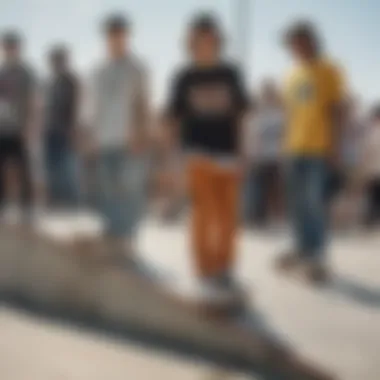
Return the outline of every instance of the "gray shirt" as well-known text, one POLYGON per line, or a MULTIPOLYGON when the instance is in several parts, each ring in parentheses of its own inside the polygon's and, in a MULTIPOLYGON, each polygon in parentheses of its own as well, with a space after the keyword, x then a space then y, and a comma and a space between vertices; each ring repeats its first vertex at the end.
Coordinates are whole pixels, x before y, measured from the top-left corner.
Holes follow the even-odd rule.
POLYGON ((29 116, 31 100, 35 93, 35 80, 32 72, 24 63, 20 62, 21 63, 8 64, 10 63, 4 64, 0 67, 0 134, 9 134, 20 133, 26 126, 29 116))
POLYGON ((134 127, 133 122, 133 114, 136 101, 139 97, 146 96, 146 72, 142 64, 134 56, 127 56, 120 59, 106 62, 102 67, 96 71, 93 92, 93 122, 95 137, 101 148, 113 148, 125 145, 134 127))

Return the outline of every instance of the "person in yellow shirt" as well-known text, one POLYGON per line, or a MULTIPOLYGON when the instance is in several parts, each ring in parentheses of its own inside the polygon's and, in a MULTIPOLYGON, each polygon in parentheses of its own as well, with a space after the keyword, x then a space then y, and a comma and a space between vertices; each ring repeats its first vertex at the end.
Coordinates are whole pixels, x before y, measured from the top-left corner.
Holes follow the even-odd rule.
POLYGON ((318 281, 327 279, 328 274, 325 257, 328 224, 326 195, 330 173, 337 169, 340 140, 340 104, 344 97, 343 79, 339 67, 324 56, 319 36, 313 24, 308 22, 301 22, 292 26, 286 34, 286 44, 295 62, 294 67, 286 81, 284 93, 287 117, 287 124, 285 134, 285 149, 287 160, 287 175, 289 199, 289 209, 294 236, 295 246, 292 251, 280 257, 276 263, 279 270, 300 270, 309 280, 318 281))

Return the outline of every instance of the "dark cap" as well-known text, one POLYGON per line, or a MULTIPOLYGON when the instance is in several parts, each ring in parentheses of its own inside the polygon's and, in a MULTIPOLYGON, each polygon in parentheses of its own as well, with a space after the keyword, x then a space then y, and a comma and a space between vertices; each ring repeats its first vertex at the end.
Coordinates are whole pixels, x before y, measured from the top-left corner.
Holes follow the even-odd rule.
POLYGON ((54 45, 51 49, 50 48, 49 54, 52 59, 60 59, 64 58, 68 55, 69 51, 69 50, 65 45, 61 44, 54 45))
POLYGON ((125 31, 131 28, 131 23, 127 17, 120 14, 114 14, 109 16, 104 20, 103 27, 103 32, 108 33, 120 31, 125 31))
POLYGON ((7 31, 3 33, 2 38, 2 43, 6 46, 12 47, 21 45, 22 39, 22 38, 20 34, 16 31, 7 31))
POLYGON ((375 121, 376 120, 380 119, 380 103, 378 104, 377 104, 373 107, 372 112, 372 117, 375 121))
POLYGON ((220 32, 220 28, 218 20, 211 14, 209 13, 203 13, 196 15, 191 21, 190 26, 192 30, 204 32, 218 33, 220 32))
POLYGON ((285 32, 283 37, 283 41, 287 44, 291 43, 294 39, 303 38, 313 41, 317 41, 319 39, 319 35, 316 27, 311 21, 307 20, 302 20, 297 22, 296 22, 289 27, 285 32))

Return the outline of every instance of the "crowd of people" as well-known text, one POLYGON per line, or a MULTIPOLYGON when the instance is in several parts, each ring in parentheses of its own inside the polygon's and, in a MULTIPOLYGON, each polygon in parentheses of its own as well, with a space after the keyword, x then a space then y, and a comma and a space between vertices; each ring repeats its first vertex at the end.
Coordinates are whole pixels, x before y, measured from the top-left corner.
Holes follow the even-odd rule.
POLYGON ((380 106, 363 113, 358 101, 349 94, 344 76, 338 65, 328 58, 316 28, 309 22, 295 23, 285 34, 284 45, 294 60, 294 67, 283 88, 271 79, 264 80, 257 95, 251 94, 240 67, 225 55, 226 40, 221 25, 212 15, 204 14, 192 19, 187 31, 187 62, 174 74, 169 86, 169 96, 161 117, 153 117, 148 70, 130 49, 131 21, 119 14, 106 19, 102 27, 105 44, 105 61, 95 70, 90 85, 84 85, 72 69, 69 48, 58 44, 49 51, 50 77, 42 85, 23 57, 23 40, 17 32, 6 32, 2 38, 3 61, 0 70, 0 195, 3 217, 10 205, 21 201, 23 221, 28 225, 33 219, 35 206, 59 208, 95 207, 106 222, 105 240, 109 258, 145 274, 136 253, 135 238, 142 218, 152 204, 160 202, 165 219, 176 219, 181 211, 190 209, 191 219, 189 228, 195 271, 199 279, 200 295, 205 302, 229 302, 243 296, 243 291, 233 272, 237 254, 235 246, 241 222, 261 228, 278 223, 288 223, 294 236, 294 246, 278 257, 275 268, 286 273, 297 271, 314 283, 327 280, 329 276, 326 259, 328 236, 334 222, 370 225, 380 224, 380 106))

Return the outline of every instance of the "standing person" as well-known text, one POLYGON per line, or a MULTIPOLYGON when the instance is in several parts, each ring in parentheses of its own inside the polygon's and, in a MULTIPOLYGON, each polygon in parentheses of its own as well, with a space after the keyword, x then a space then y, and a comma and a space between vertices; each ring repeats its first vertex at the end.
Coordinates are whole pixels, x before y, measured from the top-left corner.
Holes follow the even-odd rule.
POLYGON ((363 154, 363 167, 366 179, 367 206, 366 223, 367 227, 380 226, 380 104, 375 107, 372 113, 370 127, 367 135, 365 139, 363 154))
POLYGON ((320 39, 317 32, 312 24, 308 22, 300 22, 293 26, 286 35, 286 43, 296 63, 286 85, 286 97, 288 120, 286 134, 287 175, 290 210, 295 240, 295 246, 293 251, 281 257, 277 264, 280 269, 300 269, 307 279, 313 282, 326 280, 328 276, 326 251, 328 223, 327 212, 327 206, 325 198, 327 182, 331 170, 338 170, 341 140, 339 127, 341 126, 341 104, 344 97, 344 91, 342 74, 337 66, 325 57, 320 39))
POLYGON ((147 72, 143 65, 133 54, 130 47, 131 28, 130 23, 127 19, 119 15, 108 17, 104 24, 104 31, 107 53, 107 59, 96 72, 93 91, 93 124, 94 130, 92 151, 97 171, 100 213, 104 216, 106 223, 105 241, 111 250, 110 255, 117 260, 122 260, 124 264, 135 266, 139 263, 135 254, 135 238, 144 209, 146 197, 148 132, 150 117, 150 112, 148 98, 147 72))
POLYGON ((48 194, 50 201, 53 205, 70 206, 77 206, 79 198, 79 190, 78 164, 75 150, 78 124, 79 94, 79 82, 70 65, 70 54, 68 49, 64 46, 57 45, 50 50, 49 55, 49 63, 51 71, 51 76, 47 84, 45 106, 44 145, 47 187, 48 194))
POLYGON ((24 61, 22 55, 22 40, 20 36, 17 32, 9 31, 2 36, 2 45, 3 61, 0 67, 0 207, 3 207, 6 196, 7 185, 5 176, 6 168, 10 165, 14 168, 17 174, 17 181, 21 189, 21 198, 23 209, 23 215, 24 221, 28 222, 31 215, 32 195, 31 163, 29 157, 29 142, 34 134, 36 111, 35 78, 30 68, 24 61))
POLYGON ((358 220, 362 203, 361 198, 360 173, 360 167, 362 155, 364 131, 365 131, 365 124, 364 120, 360 114, 360 108, 357 100, 351 97, 344 102, 342 122, 341 156, 341 161, 340 172, 333 173, 330 183, 330 188, 328 191, 328 195, 333 203, 333 211, 334 222, 337 222, 337 227, 346 227, 353 226, 358 220))
POLYGON ((199 278, 202 301, 212 305, 219 302, 224 305, 235 298, 237 288, 233 276, 234 265, 236 260, 236 244, 238 228, 240 195, 240 169, 241 135, 242 119, 247 107, 247 98, 242 81, 240 70, 233 64, 225 60, 222 32, 218 23, 212 16, 202 15, 194 19, 189 28, 188 41, 189 62, 175 76, 168 106, 173 126, 180 131, 186 156, 187 184, 192 207, 191 240, 196 272, 199 278))
POLYGON ((278 222, 282 212, 282 185, 281 176, 282 140, 284 128, 284 113, 282 107, 282 102, 275 84, 272 81, 268 80, 263 83, 253 122, 254 134, 253 148, 254 162, 253 164, 254 192, 255 205, 254 210, 255 222, 259 225, 265 225, 269 218, 271 218, 278 222))

